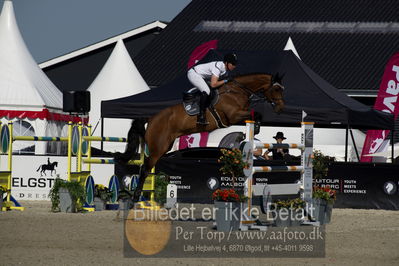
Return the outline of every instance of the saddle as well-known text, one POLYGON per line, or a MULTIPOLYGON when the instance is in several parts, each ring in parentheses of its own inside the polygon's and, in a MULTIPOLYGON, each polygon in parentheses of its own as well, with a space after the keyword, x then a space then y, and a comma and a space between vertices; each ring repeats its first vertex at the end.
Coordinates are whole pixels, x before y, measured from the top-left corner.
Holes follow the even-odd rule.
MULTIPOLYGON (((201 92, 196 88, 193 88, 185 92, 183 92, 183 105, 184 109, 188 115, 193 116, 198 115, 200 110, 199 104, 201 92)), ((213 106, 217 103, 219 99, 219 95, 215 89, 211 89, 211 92, 209 97, 208 98, 207 108, 209 108, 213 110, 213 106)))

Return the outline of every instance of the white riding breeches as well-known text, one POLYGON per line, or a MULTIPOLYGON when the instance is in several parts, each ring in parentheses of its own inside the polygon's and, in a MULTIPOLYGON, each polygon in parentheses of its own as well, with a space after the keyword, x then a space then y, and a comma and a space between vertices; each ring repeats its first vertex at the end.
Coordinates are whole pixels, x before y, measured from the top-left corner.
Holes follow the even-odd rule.
POLYGON ((202 76, 197 73, 196 73, 194 69, 190 69, 187 74, 187 76, 190 82, 197 88, 202 92, 206 92, 209 96, 210 93, 210 90, 206 82, 203 78, 202 76))

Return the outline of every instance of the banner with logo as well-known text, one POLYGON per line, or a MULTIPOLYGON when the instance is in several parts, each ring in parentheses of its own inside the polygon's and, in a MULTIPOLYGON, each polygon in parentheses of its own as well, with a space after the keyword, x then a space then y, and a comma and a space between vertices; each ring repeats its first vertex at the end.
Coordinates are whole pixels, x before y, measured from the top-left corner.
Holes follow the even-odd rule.
MULTIPOLYGON (((381 82, 379 91, 374 107, 374 109, 389 113, 394 114, 395 120, 399 112, 399 104, 397 100, 399 91, 399 53, 397 53, 392 56, 387 65, 381 82)), ((367 133, 362 152, 360 162, 372 162, 373 157, 364 155, 372 154, 385 151, 388 146, 389 142, 386 138, 389 134, 391 130, 368 130, 367 133)))
MULTIPOLYGON (((50 200, 48 196, 49 192, 53 185, 56 178, 67 179, 67 157, 55 156, 36 156, 14 155, 12 157, 12 167, 11 192, 13 197, 17 200, 50 200)), ((92 166, 92 174, 95 184, 102 184, 108 187, 109 179, 114 173, 114 165, 104 165, 106 164, 92 166)), ((7 170, 7 156, 3 155, 1 156, 0 166, 2 171, 7 170)), ((75 171, 76 163, 76 158, 73 158, 72 163, 72 171, 75 171)))
POLYGON ((179 149, 193 148, 198 147, 206 147, 209 135, 209 133, 207 132, 202 132, 200 133, 196 133, 180 137, 179 142, 179 149))

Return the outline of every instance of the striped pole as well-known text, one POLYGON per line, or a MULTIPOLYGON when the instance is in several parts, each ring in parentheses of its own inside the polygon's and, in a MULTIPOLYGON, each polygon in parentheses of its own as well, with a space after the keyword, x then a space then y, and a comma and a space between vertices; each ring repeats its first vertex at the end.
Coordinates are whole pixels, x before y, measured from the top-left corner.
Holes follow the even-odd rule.
POLYGON ((300 149, 302 150, 306 147, 302 144, 290 143, 255 143, 254 145, 254 149, 260 148, 265 149, 280 149, 278 148, 285 149, 300 149))
POLYGON ((116 142, 127 142, 127 138, 113 137, 109 137, 91 136, 85 136, 81 137, 85 140, 90 141, 99 141, 116 142))
POLYGON ((41 136, 43 137, 35 136, 13 136, 13 141, 68 141, 68 137, 51 137, 41 136))
POLYGON ((253 173, 266 172, 301 172, 305 169, 304 168, 303 166, 255 166, 257 167, 253 167, 253 173))

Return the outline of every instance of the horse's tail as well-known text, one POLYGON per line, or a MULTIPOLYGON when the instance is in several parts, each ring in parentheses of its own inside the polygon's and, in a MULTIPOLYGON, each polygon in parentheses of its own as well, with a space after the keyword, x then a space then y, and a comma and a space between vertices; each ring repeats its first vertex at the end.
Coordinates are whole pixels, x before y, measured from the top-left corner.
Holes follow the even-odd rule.
POLYGON ((37 172, 41 169, 42 165, 41 164, 37 170, 37 172))
POLYGON ((141 141, 144 141, 146 119, 134 119, 134 120, 128 133, 127 144, 126 149, 124 153, 115 153, 115 160, 123 162, 127 162, 133 158, 136 154, 141 141))

